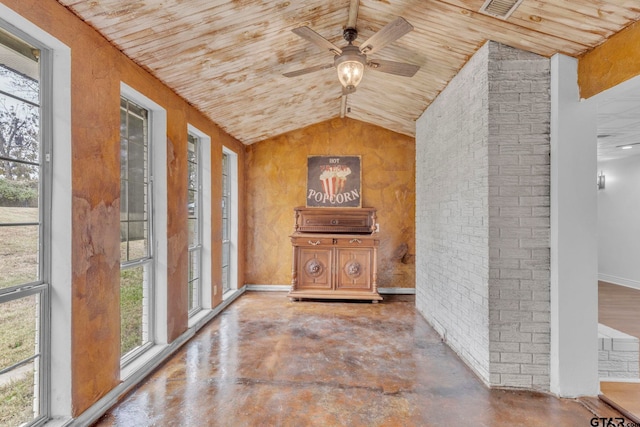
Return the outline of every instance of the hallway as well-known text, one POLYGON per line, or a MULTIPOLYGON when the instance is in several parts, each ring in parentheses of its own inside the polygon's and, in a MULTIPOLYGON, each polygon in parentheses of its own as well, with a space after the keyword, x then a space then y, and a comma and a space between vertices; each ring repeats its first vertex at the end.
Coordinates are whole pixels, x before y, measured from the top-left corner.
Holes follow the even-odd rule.
POLYGON ((594 415, 587 407, 595 408, 598 416, 614 417, 621 416, 596 399, 577 400, 556 398, 537 393, 487 389, 447 346, 415 310, 412 296, 387 296, 380 304, 305 301, 292 303, 282 293, 247 292, 201 331, 143 384, 98 421, 97 426, 201 425, 218 426, 414 426, 459 425, 494 426, 588 426, 594 415))

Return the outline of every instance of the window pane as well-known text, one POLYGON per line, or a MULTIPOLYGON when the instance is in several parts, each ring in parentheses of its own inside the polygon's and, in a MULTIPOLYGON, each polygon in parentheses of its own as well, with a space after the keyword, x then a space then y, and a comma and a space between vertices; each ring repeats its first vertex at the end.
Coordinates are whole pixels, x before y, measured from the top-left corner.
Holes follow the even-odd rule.
POLYGON ((222 252, 222 266, 225 267, 229 265, 229 261, 230 247, 229 243, 223 243, 222 252))
POLYGON ((0 133, 2 134, 3 156, 14 159, 18 159, 36 163, 39 163, 39 107, 27 104, 4 95, 0 94, 0 133))
POLYGON ((197 164, 189 162, 188 165, 188 188, 191 190, 197 190, 198 188, 198 175, 197 177, 198 168, 197 164))
POLYGON ((121 262, 129 261, 128 250, 128 223, 124 222, 121 222, 120 227, 121 242, 120 245, 120 256, 121 262))
POLYGON ((222 202, 222 217, 224 218, 228 218, 228 199, 227 197, 223 197, 222 202))
POLYGON ((223 217, 222 222, 222 237, 223 241, 225 241, 229 240, 229 230, 228 224, 229 220, 228 219, 223 217))
POLYGON ((227 196, 229 193, 229 183, 227 175, 223 175, 222 178, 222 186, 223 196, 227 196))
POLYGON ((129 260, 135 260, 149 256, 148 247, 148 241, 147 237, 148 231, 147 226, 147 222, 143 221, 137 222, 129 222, 128 232, 129 248, 129 260))
POLYGON ((126 139, 122 138, 121 137, 120 154, 121 176, 121 180, 125 180, 128 179, 128 171, 127 173, 128 165, 128 144, 126 139))
POLYGON ((189 233, 189 246, 192 247, 198 245, 199 241, 198 219, 188 219, 189 233))
POLYGON ((194 250, 189 252, 190 263, 189 274, 189 280, 199 279, 200 275, 200 250, 194 250))
POLYGON ((37 338, 39 318, 39 295, 32 295, 0 304, 0 369, 4 369, 22 362, 27 362, 14 368, 0 377, 0 425, 17 425, 31 420, 39 414, 34 414, 34 399, 36 395, 34 381, 35 368, 39 362, 39 357, 32 361, 26 361, 30 358, 39 354, 37 338))
POLYGON ((189 301, 188 310, 190 311, 196 308, 200 307, 198 293, 200 280, 196 279, 189 283, 189 301))
POLYGON ((34 355, 36 346, 38 296, 34 295, 28 296, 0 304, 0 370, 4 369, 28 358, 34 355))
MULTIPOLYGON (((39 225, 33 225, 31 226, 6 226, 0 227, 0 288, 33 282, 39 279, 38 257, 39 245, 39 225)), ((5 208, 0 208, 1 212, 5 208)), ((28 215, 32 215, 31 211, 28 215)))
POLYGON ((123 355, 140 346, 146 342, 147 338, 143 320, 144 318, 144 306, 147 293, 146 287, 148 283, 147 273, 148 269, 146 265, 121 270, 120 302, 121 310, 121 354, 123 355))
POLYGON ((128 196, 127 194, 128 219, 131 221, 141 221, 146 219, 147 209, 147 193, 146 195, 147 188, 146 184, 142 183, 129 181, 127 184, 128 196))
POLYGON ((120 221, 124 221, 128 220, 128 199, 127 192, 128 184, 126 180, 121 180, 120 205, 120 221))
POLYGON ((198 193, 194 191, 190 190, 188 190, 188 201, 189 205, 190 216, 192 216, 196 214, 196 206, 198 195, 198 193))
MULTIPOLYGON (((0 224, 23 223, 39 223, 39 209, 36 207, 19 207, 3 206, 0 201, 0 224)), ((1 246, 4 242, 0 239, 0 244, 1 246)), ((0 179, 0 187, 2 184, 2 179, 0 179)))
POLYGON ((225 289, 229 289, 230 288, 229 279, 229 267, 227 266, 223 266, 222 269, 222 282, 225 289))
POLYGON ((194 291, 196 291, 196 289, 194 289, 194 283, 190 281, 188 287, 188 311, 190 311, 197 305, 195 304, 194 303, 194 298, 195 296, 194 291))
POLYGON ((18 162, 10 161, 0 160, 0 206, 9 207, 30 207, 37 208, 39 195, 39 167, 18 162))
POLYGON ((36 371, 35 366, 39 362, 39 358, 34 359, 36 360, 2 375, 12 378, 6 383, 0 383, 0 425, 5 426, 17 426, 31 421, 40 415, 34 411, 34 401, 37 395, 36 391, 35 376, 36 371))
POLYGON ((128 180, 139 183, 143 183, 147 181, 146 174, 146 147, 139 143, 134 143, 130 141, 128 145, 128 156, 127 160, 128 176, 128 180))
POLYGON ((39 84, 38 80, 39 68, 37 61, 33 58, 28 58, 16 54, 15 50, 7 49, 4 45, 0 45, 0 49, 3 57, 3 64, 0 64, 0 90, 9 93, 15 97, 29 101, 36 104, 39 104, 39 84))
POLYGON ((120 133, 121 139, 126 138, 127 134, 127 124, 126 119, 127 115, 126 108, 126 100, 121 99, 120 120, 120 133))
MULTIPOLYGON (((140 117, 133 114, 128 114, 128 137, 130 143, 137 143, 142 145, 144 142, 144 120, 140 117)), ((130 110, 133 109, 130 103, 130 110)))

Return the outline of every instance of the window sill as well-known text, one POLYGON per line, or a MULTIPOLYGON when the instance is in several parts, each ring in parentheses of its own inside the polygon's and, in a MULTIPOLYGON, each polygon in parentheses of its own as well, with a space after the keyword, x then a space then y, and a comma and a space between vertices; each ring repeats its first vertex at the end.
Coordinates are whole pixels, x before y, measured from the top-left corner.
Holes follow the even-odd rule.
POLYGON ((156 344, 143 353, 141 355, 121 369, 120 377, 121 381, 127 381, 131 377, 138 373, 145 371, 145 366, 154 363, 157 357, 162 351, 169 346, 165 344, 156 344))

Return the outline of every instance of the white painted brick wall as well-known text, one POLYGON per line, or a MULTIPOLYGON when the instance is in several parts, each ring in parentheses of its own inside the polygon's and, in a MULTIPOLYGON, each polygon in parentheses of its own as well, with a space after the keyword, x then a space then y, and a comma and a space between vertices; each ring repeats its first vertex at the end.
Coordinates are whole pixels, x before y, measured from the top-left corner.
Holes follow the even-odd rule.
POLYGON ((640 376, 640 346, 639 339, 599 323, 598 328, 599 362, 599 377, 610 380, 615 379, 638 379, 640 376))
POLYGON ((490 351, 499 355, 491 365, 492 385, 549 390, 549 357, 535 357, 550 353, 550 290, 549 277, 550 257, 549 188, 550 76, 550 65, 547 59, 530 53, 495 43, 489 43, 488 77, 489 81, 489 187, 490 269, 492 273, 489 280, 490 304, 490 331, 500 331, 497 335, 491 334, 490 351), (517 352, 506 352, 502 350, 504 343, 517 344, 517 352), (503 373, 505 367, 516 372, 503 373))
POLYGON ((479 50, 417 122, 416 203, 416 305, 425 318, 444 336, 451 347, 490 385, 549 390, 550 313, 549 264, 549 172, 550 72, 548 59, 489 41, 479 50))
POLYGON ((488 58, 486 45, 466 65, 417 122, 416 195, 416 252, 420 258, 416 264, 416 307, 454 349, 485 382, 489 383, 490 356, 489 351, 489 266, 488 145, 488 76, 486 72, 488 58))

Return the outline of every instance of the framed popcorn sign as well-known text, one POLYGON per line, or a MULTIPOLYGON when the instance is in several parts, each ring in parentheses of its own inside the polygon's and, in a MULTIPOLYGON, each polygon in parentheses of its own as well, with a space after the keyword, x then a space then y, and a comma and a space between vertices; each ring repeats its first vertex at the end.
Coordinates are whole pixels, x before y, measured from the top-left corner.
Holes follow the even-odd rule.
POLYGON ((308 164, 306 202, 306 207, 361 207, 361 156, 308 156, 308 164))

